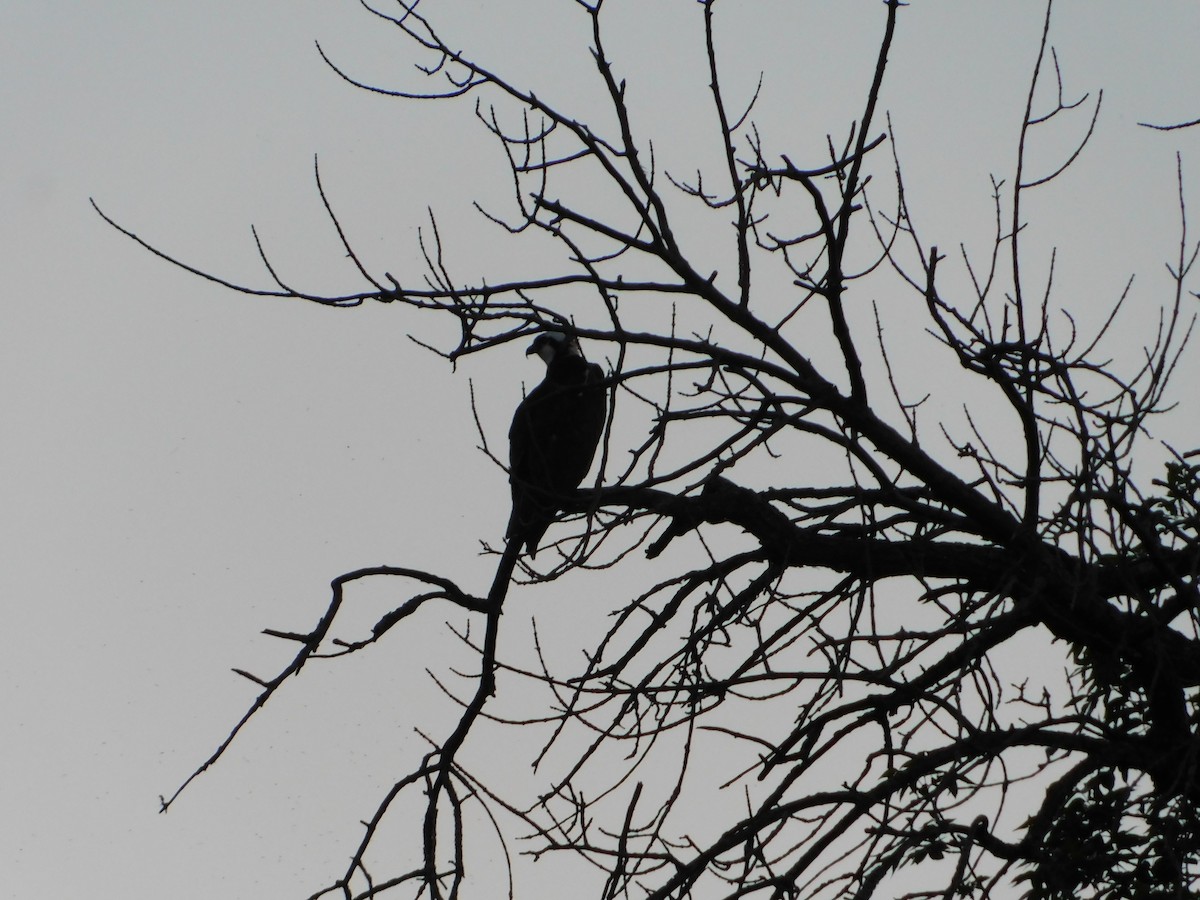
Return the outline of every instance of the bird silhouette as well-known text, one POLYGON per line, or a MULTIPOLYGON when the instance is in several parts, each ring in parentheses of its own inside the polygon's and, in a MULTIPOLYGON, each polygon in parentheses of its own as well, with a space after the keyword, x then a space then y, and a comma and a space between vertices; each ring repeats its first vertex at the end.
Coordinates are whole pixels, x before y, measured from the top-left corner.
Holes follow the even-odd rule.
POLYGON ((575 490, 589 471, 604 428, 607 412, 607 394, 602 367, 586 360, 577 340, 560 331, 547 331, 538 335, 528 349, 526 355, 538 354, 546 364, 546 376, 517 406, 510 429, 510 482, 512 494, 512 511, 506 533, 508 542, 535 555, 542 537, 560 510, 564 496, 575 490))

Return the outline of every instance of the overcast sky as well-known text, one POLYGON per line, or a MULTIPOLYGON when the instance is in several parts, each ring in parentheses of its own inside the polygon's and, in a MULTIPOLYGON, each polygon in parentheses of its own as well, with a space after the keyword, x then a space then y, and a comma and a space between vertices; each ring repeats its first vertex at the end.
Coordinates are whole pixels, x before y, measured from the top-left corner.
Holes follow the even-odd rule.
MULTIPOLYGON (((392 306, 342 310, 238 295, 171 268, 101 223, 87 199, 161 248, 231 279, 269 288, 250 234, 251 223, 288 277, 314 291, 360 289, 322 212, 311 174, 318 153, 324 181, 369 262, 409 282, 422 274, 416 236, 433 204, 460 277, 485 275, 508 260, 468 206, 502 169, 464 104, 416 107, 351 89, 321 62, 313 41, 352 73, 381 84, 408 79, 409 48, 350 0, 212 0, 206 3, 0 3, 0 239, 5 277, 1 342, 0 593, 5 609, 0 678, 0 894, 13 897, 282 898, 306 896, 341 869, 380 790, 422 750, 412 726, 439 729, 449 718, 422 670, 467 657, 445 636, 450 612, 423 615, 383 653, 304 671, 166 817, 156 807, 211 751, 255 693, 230 667, 273 676, 294 649, 259 633, 263 627, 307 630, 325 607, 329 578, 360 565, 413 563, 447 572, 480 590, 491 574, 478 542, 498 539, 507 515, 505 476, 478 451, 468 392, 473 380, 491 439, 500 440, 522 387, 541 375, 517 348, 451 370, 404 336, 445 337, 442 326, 392 306)), ((1059 4, 1052 33, 1071 93, 1106 91, 1095 142, 1041 208, 1032 240, 1066 246, 1059 261, 1066 289, 1107 304, 1133 272, 1151 297, 1164 295, 1163 265, 1178 241, 1174 151, 1181 150, 1193 202, 1200 198, 1200 128, 1164 136, 1135 125, 1200 117, 1200 10, 1195 3, 1079 0, 1059 4)), ((1008 176, 1043 9, 1041 3, 914 0, 901 14, 887 100, 913 186, 914 209, 943 248, 988 234, 990 175, 1008 176)), ((719 46, 740 86, 767 69, 763 114, 779 152, 816 147, 856 115, 883 9, 876 1, 763 3, 754 16, 731 20, 719 46)), ((488 60, 569 103, 586 68, 571 2, 425 3, 488 60)), ((632 85, 642 78, 667 149, 687 150, 694 50, 692 0, 612 4, 615 55, 632 85)), ((348 612, 348 622, 369 622, 396 597, 381 589, 348 612)), ((1187 397, 1170 435, 1185 444, 1197 425, 1195 397, 1187 397)), ((549 595, 512 596, 526 617, 549 595)))

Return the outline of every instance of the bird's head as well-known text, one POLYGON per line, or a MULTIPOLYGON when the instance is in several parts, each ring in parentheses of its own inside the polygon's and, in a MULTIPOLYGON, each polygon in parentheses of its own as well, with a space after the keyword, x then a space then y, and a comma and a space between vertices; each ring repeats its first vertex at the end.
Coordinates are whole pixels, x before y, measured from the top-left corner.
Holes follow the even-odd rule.
POLYGON ((527 350, 526 355, 537 354, 549 366, 555 358, 561 355, 568 355, 582 357, 582 353, 577 339, 562 332, 556 331, 547 331, 539 333, 527 350))

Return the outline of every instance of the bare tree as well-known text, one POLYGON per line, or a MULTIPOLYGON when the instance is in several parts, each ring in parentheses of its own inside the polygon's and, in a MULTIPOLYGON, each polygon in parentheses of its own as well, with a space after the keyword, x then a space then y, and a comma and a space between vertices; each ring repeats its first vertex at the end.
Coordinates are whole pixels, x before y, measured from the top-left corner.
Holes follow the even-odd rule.
POLYGON ((293 663, 262 687, 248 713, 185 785, 218 759, 248 719, 309 660, 370 651, 425 603, 456 604, 477 624, 461 637, 478 651, 479 672, 444 686, 463 712, 370 811, 348 867, 314 897, 499 895, 494 873, 472 856, 477 834, 495 834, 508 856, 570 857, 581 869, 571 895, 607 898, 969 896, 1128 897, 1192 896, 1200 863, 1197 690, 1200 685, 1198 467, 1183 447, 1150 483, 1133 472, 1151 418, 1172 408, 1167 386, 1194 322, 1187 285, 1198 247, 1187 231, 1181 165, 1179 241, 1169 266, 1174 292, 1131 318, 1128 284, 1095 328, 1058 305, 1059 286, 1026 277, 1023 199, 1054 181, 1083 151, 1101 110, 1101 96, 1069 94, 1052 49, 1049 3, 1019 129, 1015 170, 994 183, 995 231, 989 255, 946 257, 917 229, 880 97, 904 3, 884 0, 876 65, 864 100, 820 159, 799 161, 760 138, 750 103, 734 107, 722 89, 716 0, 698 3, 711 93, 710 146, 698 149, 694 176, 661 170, 631 111, 626 85, 606 51, 604 0, 579 0, 607 110, 586 119, 476 62, 439 36, 432 2, 368 8, 407 39, 430 86, 414 92, 365 84, 328 57, 340 77, 369 90, 415 99, 475 98, 474 115, 508 162, 515 203, 507 213, 480 209, 503 231, 546 234, 567 251, 568 266, 495 283, 452 278, 435 222, 424 232, 425 282, 406 283, 362 263, 317 175, 322 199, 365 286, 334 296, 296 289, 263 257, 276 287, 258 291, 169 260, 233 289, 347 307, 386 302, 456 320, 460 335, 445 359, 492 351, 555 323, 604 358, 613 402, 597 475, 569 497, 537 558, 497 548, 497 581, 485 595, 442 575, 398 564, 339 575, 326 614, 309 633, 269 632, 300 645, 293 663), (518 582, 560 580, 611 611, 610 628, 583 644, 581 665, 504 641, 501 610, 514 573, 518 582), (934 378, 971 383, 993 404, 932 425, 889 355, 885 317, 867 301, 888 291, 956 364, 934 378), (463 747, 536 723, 545 737, 530 784, 515 786, 466 766, 463 747), (367 577, 416 585, 368 636, 333 638, 345 592, 367 577), (1025 162, 1041 125, 1065 120, 1078 139, 1046 173, 1025 162), (416 814, 421 839, 408 856, 377 840, 388 822, 416 814), (1031 653, 1056 661, 1061 677, 1039 677, 1027 664, 1031 653), (626 569, 647 581, 631 595, 615 575, 626 569), (1117 361, 1133 340, 1145 344, 1132 365, 1117 361), (1129 337, 1128 323, 1151 323, 1143 337, 1129 337))

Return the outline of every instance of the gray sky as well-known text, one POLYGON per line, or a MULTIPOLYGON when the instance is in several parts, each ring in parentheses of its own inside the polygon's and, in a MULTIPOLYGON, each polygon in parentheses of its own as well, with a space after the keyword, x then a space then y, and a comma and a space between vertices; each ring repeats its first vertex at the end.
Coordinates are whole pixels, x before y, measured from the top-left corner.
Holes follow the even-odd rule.
MULTIPOLYGON (((4 424, 0 572, 6 635, 0 661, 0 892, 12 897, 275 898, 305 896, 341 869, 378 794, 422 750, 412 727, 444 728, 448 714, 422 670, 466 658, 441 623, 464 617, 430 611, 380 653, 304 671, 166 817, 157 814, 157 795, 171 792, 239 717, 255 691, 229 668, 273 676, 294 649, 259 633, 263 627, 306 630, 326 606, 329 578, 360 565, 419 563, 481 590, 492 569, 477 547, 500 536, 507 507, 505 477, 478 452, 467 388, 473 378, 490 438, 500 441, 524 381, 541 376, 517 351, 468 362, 457 374, 404 338, 409 330, 436 341, 443 326, 390 306, 343 310, 237 295, 168 267, 103 225, 86 202, 92 196, 110 215, 167 251, 231 279, 269 288, 249 232, 251 222, 286 275, 307 289, 359 289, 320 207, 311 172, 318 153, 325 184, 367 260, 409 282, 421 275, 416 233, 434 204, 457 274, 466 279, 513 263, 469 208, 472 197, 503 198, 489 182, 502 169, 464 104, 416 107, 353 90, 322 65, 313 40, 356 75, 382 83, 407 78, 408 48, 355 3, 267 0, 174 4, 113 0, 78 4, 0 4, 0 237, 6 274, 0 348, 0 415, 4 424)), ((1193 202, 1200 194, 1200 129, 1168 136, 1137 128, 1136 122, 1200 117, 1200 12, 1194 3, 1061 2, 1052 31, 1070 93, 1106 89, 1097 137, 1068 176, 1030 210, 1039 247, 1058 244, 1063 303, 1093 296, 1105 308, 1133 272, 1147 301, 1165 297, 1162 266, 1179 240, 1173 153, 1180 148, 1193 202)), ((902 14, 887 95, 918 221, 943 248, 987 239, 990 172, 1007 177, 1041 17, 1041 4, 915 0, 902 14)), ((877 2, 763 3, 760 17, 732 23, 721 44, 737 86, 768 69, 761 116, 779 153, 815 146, 857 112, 866 60, 882 21, 877 2)), ((578 47, 569 2, 460 3, 462 42, 479 41, 485 58, 586 104, 589 89, 563 47, 578 47)), ((647 108, 660 107, 663 150, 686 160, 691 57, 678 23, 697 21, 689 0, 613 6, 613 27, 637 26, 613 51, 633 85, 645 78, 647 108)), ((357 598, 346 622, 370 623, 397 595, 379 589, 357 598)), ((1171 437, 1195 445, 1195 397, 1185 397, 1171 437)), ((526 619, 550 595, 530 590, 515 599, 526 619)))

